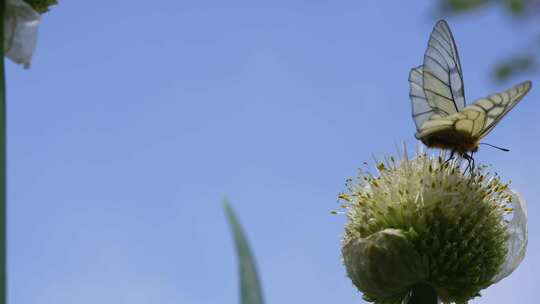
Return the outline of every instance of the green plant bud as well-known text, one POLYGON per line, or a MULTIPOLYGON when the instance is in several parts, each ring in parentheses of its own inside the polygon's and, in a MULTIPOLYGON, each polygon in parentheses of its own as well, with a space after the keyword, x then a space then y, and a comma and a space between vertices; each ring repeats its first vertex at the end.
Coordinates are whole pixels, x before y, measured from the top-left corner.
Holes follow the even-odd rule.
POLYGON ((402 230, 389 228, 375 233, 365 238, 350 239, 348 243, 343 245, 342 249, 344 262, 347 267, 348 275, 356 286, 364 292, 364 297, 368 299, 378 299, 390 302, 399 301, 406 296, 412 285, 425 279, 427 273, 425 264, 413 245, 402 230))

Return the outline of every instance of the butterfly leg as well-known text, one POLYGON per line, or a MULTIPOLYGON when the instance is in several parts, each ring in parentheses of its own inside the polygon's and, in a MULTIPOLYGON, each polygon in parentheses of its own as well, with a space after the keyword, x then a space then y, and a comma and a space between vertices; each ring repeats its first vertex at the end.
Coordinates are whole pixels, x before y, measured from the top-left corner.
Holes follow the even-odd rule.
POLYGON ((449 157, 444 163, 445 164, 446 164, 451 161, 454 157, 455 153, 455 150, 452 150, 449 157))
POLYGON ((470 170, 471 174, 472 176, 474 173, 475 165, 475 161, 473 155, 474 157, 474 152, 471 152, 470 158, 472 162, 471 171, 470 170))
POLYGON ((461 156, 468 162, 467 166, 464 171, 465 174, 468 170, 472 176, 474 173, 475 165, 475 161, 473 156, 475 152, 471 152, 471 155, 470 155, 466 153, 462 153, 461 156))
POLYGON ((467 161, 467 166, 465 168, 464 173, 468 172, 467 171, 472 169, 471 164, 472 166, 472 160, 471 156, 470 156, 466 153, 461 153, 460 156, 467 161))

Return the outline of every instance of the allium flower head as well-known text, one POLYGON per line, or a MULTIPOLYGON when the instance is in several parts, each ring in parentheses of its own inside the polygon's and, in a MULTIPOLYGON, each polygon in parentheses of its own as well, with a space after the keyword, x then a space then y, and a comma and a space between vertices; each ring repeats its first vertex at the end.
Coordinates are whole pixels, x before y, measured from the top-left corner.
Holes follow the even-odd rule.
POLYGON ((427 284, 434 288, 442 302, 466 303, 470 299, 479 295, 480 291, 511 273, 523 259, 527 242, 527 220, 524 200, 495 174, 486 173, 486 167, 477 168, 472 175, 463 173, 458 160, 444 161, 444 155, 433 157, 420 152, 416 158, 409 160, 406 156, 398 163, 392 157, 385 163, 377 163, 378 177, 361 171, 358 180, 348 180, 348 190, 339 196, 348 218, 342 243, 342 254, 348 275, 367 301, 387 304, 400 303, 409 296, 411 289, 418 284, 427 284))

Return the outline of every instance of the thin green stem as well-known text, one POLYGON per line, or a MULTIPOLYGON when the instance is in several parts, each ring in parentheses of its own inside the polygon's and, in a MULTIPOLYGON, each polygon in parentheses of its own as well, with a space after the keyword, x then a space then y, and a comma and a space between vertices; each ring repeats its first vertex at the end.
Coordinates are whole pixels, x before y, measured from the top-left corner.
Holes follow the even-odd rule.
POLYGON ((438 304, 438 299, 437 294, 434 288, 427 284, 416 284, 412 289, 411 293, 411 297, 407 304, 438 304))
POLYGON ((6 209, 6 136, 6 101, 4 55, 4 22, 6 7, 6 0, 0 0, 0 49, 2 55, 0 61, 0 304, 7 304, 7 263, 6 258, 7 254, 6 237, 7 232, 6 228, 7 224, 6 209))

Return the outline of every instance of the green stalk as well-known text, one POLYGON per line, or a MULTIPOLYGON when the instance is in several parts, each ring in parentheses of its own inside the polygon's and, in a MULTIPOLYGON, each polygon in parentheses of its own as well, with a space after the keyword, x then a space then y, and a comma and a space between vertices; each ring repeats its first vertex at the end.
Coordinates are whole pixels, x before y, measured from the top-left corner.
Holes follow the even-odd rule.
POLYGON ((434 288, 427 284, 416 284, 412 289, 411 293, 411 297, 407 304, 438 304, 438 299, 437 294, 434 288))
POLYGON ((7 253, 6 238, 7 240, 6 231, 7 222, 6 211, 6 156, 6 101, 5 78, 4 55, 4 23, 6 7, 6 0, 0 0, 0 48, 2 56, 0 62, 0 304, 6 304, 7 300, 7 272, 6 259, 7 253))

